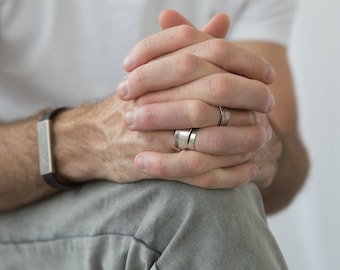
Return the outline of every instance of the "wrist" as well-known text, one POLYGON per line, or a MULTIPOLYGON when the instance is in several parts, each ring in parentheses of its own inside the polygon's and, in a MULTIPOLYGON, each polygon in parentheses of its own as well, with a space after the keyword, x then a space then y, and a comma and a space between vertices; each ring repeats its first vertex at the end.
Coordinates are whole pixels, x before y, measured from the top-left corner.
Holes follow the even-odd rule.
POLYGON ((94 179, 103 178, 101 174, 103 165, 100 158, 98 158, 99 153, 97 147, 106 141, 103 137, 98 118, 95 113, 96 105, 87 105, 62 112, 55 120, 54 128, 55 140, 55 149, 54 147, 56 165, 58 168, 58 176, 65 181, 80 183, 88 182, 94 179))
POLYGON ((60 182, 56 175, 56 167, 54 155, 54 147, 53 121, 56 116, 67 109, 62 107, 53 110, 49 110, 43 113, 41 118, 38 122, 37 127, 38 137, 37 135, 38 140, 39 160, 40 174, 45 181, 49 186, 59 190, 63 190, 68 189, 74 187, 74 183, 64 183, 60 182))

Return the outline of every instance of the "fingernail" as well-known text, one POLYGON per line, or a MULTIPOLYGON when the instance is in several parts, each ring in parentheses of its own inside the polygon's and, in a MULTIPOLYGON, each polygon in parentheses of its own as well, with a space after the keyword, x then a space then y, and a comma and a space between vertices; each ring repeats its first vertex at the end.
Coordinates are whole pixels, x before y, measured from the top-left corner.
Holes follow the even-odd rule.
POLYGON ((146 158, 145 160, 144 156, 140 155, 138 157, 137 155, 135 162, 138 168, 142 170, 145 170, 146 168, 146 158))
POLYGON ((275 72, 274 68, 270 65, 268 64, 265 69, 264 78, 266 82, 272 83, 274 80, 275 76, 275 72))
POLYGON ((267 126, 267 130, 266 128, 267 134, 267 142, 271 140, 273 135, 273 128, 272 130, 271 126, 267 126))
POLYGON ((270 93, 270 97, 268 109, 268 112, 272 111, 275 105, 275 100, 274 95, 270 93))
POLYGON ((123 60, 123 64, 124 68, 130 70, 132 67, 133 69, 134 63, 134 62, 133 58, 129 55, 123 60))
POLYGON ((258 167, 254 164, 255 165, 251 167, 250 172, 250 177, 249 181, 253 180, 258 174, 258 167))
POLYGON ((127 78, 123 78, 120 82, 117 87, 117 91, 118 95, 122 98, 126 98, 128 96, 129 92, 129 83, 127 78))
POLYGON ((130 111, 126 112, 126 113, 124 117, 124 120, 127 126, 131 128, 132 127, 134 126, 135 120, 135 113, 133 111, 130 111))

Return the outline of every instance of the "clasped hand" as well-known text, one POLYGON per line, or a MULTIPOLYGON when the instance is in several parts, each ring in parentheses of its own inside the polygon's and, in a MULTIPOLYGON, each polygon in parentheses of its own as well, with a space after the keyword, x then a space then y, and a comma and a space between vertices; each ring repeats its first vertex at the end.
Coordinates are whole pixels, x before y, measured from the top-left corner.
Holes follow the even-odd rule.
POLYGON ((135 181, 147 178, 159 178, 179 181, 203 188, 230 188, 238 186, 255 178, 259 171, 254 156, 271 140, 273 133, 266 116, 274 107, 274 98, 268 86, 274 79, 274 69, 262 58, 223 39, 228 27, 228 18, 222 14, 216 15, 203 29, 199 30, 190 24, 184 17, 173 11, 165 11, 159 19, 163 30, 140 41, 130 52, 124 62, 124 67, 128 73, 117 86, 117 93, 109 102, 114 103, 125 124, 113 139, 116 150, 120 153, 117 169, 122 173, 108 176, 119 182, 135 181), (185 150, 181 151, 175 148, 173 138, 175 129, 199 128, 195 145, 196 151, 185 150), (220 115, 218 105, 230 108, 231 116, 229 126, 218 126, 220 115))

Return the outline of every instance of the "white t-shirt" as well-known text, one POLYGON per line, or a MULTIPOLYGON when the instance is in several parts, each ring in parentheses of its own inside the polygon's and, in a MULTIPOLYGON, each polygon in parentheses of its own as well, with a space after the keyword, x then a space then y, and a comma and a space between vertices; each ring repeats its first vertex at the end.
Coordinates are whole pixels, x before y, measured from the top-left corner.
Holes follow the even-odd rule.
POLYGON ((158 18, 159 12, 166 8, 176 9, 186 16, 198 27, 203 26, 215 12, 225 12, 230 16, 232 24, 226 39, 234 40, 259 40, 273 42, 285 45, 288 40, 289 31, 294 8, 294 0, 239 0, 235 1, 213 0, 109 0, 102 1, 92 0, 0 0, 0 121, 12 120, 30 115, 43 108, 59 106, 74 106, 104 98, 114 92, 117 83, 125 73, 122 67, 122 60, 137 41, 150 34, 159 31, 158 18))

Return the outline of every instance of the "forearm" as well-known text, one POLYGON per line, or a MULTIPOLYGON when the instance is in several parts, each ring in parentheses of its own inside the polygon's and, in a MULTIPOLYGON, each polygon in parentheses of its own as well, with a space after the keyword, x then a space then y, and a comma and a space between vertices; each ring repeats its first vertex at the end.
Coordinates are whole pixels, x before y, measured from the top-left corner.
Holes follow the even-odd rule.
POLYGON ((281 155, 278 161, 278 170, 273 182, 269 187, 261 190, 265 208, 267 214, 273 214, 286 207, 290 204, 302 187, 307 177, 309 166, 309 162, 307 152, 298 135, 294 135, 280 134, 276 127, 274 127, 274 131, 281 141, 282 145, 282 150, 281 155))
POLYGON ((0 205, 0 211, 9 210, 39 200, 56 192, 46 184, 40 175, 39 170, 39 162, 37 140, 37 131, 36 124, 40 117, 40 114, 24 120, 4 124, 0 124, 0 205))
MULTIPOLYGON (((100 125, 101 121, 93 112, 98 104, 90 104, 64 111, 53 118, 51 131, 53 135, 52 148, 52 154, 56 168, 56 178, 62 183, 74 182, 80 184, 95 179, 102 179, 107 176, 103 174, 106 163, 100 158, 107 153, 102 152, 106 150, 110 151, 113 147, 109 147, 103 135, 106 125, 100 125)), ((37 132, 37 124, 41 117, 42 113, 40 113, 24 120, 0 125, 0 211, 10 210, 39 200, 58 192, 58 190, 49 186, 40 174, 37 132)), ((115 179, 116 174, 108 176, 109 179, 115 179)), ((117 117, 110 117, 110 119, 115 119, 118 124, 117 117)), ((108 170, 113 169, 113 164, 108 170)), ((110 134, 114 134, 113 130, 110 134)), ((115 172, 119 170, 112 170, 115 172)))

